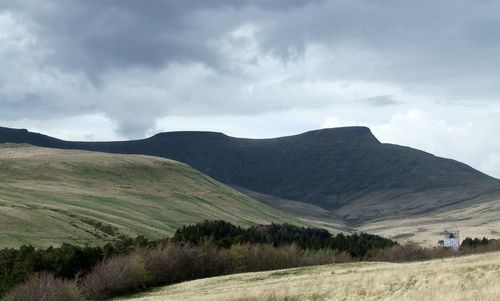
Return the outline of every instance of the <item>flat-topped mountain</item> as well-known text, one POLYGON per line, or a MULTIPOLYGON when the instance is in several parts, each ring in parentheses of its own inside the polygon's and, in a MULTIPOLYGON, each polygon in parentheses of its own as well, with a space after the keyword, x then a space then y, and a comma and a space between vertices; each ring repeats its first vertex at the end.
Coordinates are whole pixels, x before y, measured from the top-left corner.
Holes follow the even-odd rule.
POLYGON ((141 154, 165 157, 186 163, 214 178, 226 184, 256 192, 260 195, 268 196, 267 203, 273 198, 312 204, 324 209, 354 225, 359 225, 367 221, 427 213, 452 207, 467 206, 472 202, 490 200, 500 194, 500 181, 457 161, 438 157, 428 153, 407 147, 383 143, 377 140, 367 127, 346 127, 312 131, 297 135, 270 139, 247 139, 230 137, 221 133, 207 132, 173 132, 161 133, 147 139, 115 142, 69 142, 22 130, 0 128, 0 142, 28 143, 39 146, 68 149, 76 149, 128 154, 141 154))

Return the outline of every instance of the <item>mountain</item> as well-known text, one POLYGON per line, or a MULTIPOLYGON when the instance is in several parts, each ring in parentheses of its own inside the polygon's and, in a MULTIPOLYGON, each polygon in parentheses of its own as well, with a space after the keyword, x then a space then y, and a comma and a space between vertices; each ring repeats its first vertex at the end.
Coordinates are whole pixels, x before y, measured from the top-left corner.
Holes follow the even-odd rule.
POLYGON ((314 206, 315 214, 321 216, 322 222, 331 215, 333 224, 339 219, 353 227, 360 227, 369 223, 442 213, 498 199, 500 194, 500 181, 457 161, 438 157, 431 154, 404 146, 382 143, 365 127, 346 127, 312 131, 297 135, 270 139, 247 139, 230 137, 221 133, 207 132, 173 132, 161 133, 146 139, 114 142, 69 142, 22 130, 0 128, 0 142, 27 143, 40 146, 67 149, 77 149, 116 153, 153 155, 172 159, 186 163, 214 178, 270 205, 305 219, 314 218, 301 211, 314 206))
POLYGON ((223 219, 242 226, 275 222, 303 225, 299 220, 260 203, 218 182, 183 163, 161 158, 138 155, 122 155, 73 150, 58 150, 24 145, 2 144, 0 148, 0 247, 11 247, 27 244, 43 247, 63 242, 80 244, 89 243, 99 243, 115 240, 120 235, 134 236, 141 235, 150 238, 164 238, 173 234, 178 227, 208 219, 223 219))

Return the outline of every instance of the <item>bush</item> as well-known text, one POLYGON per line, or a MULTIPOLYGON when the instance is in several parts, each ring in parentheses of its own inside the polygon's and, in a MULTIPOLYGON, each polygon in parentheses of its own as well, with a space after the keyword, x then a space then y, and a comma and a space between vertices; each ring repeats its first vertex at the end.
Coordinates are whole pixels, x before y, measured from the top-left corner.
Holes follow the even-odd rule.
POLYGON ((73 282, 56 278, 52 274, 46 273, 40 273, 32 277, 26 282, 15 287, 4 297, 3 301, 43 301, 72 301, 83 300, 73 282))
POLYGON ((412 241, 404 245, 397 245, 384 249, 378 250, 374 250, 367 253, 366 260, 376 261, 397 262, 405 262, 420 261, 441 258, 449 257, 458 255, 457 253, 449 249, 443 248, 428 248, 422 247, 412 241))
POLYGON ((488 239, 483 237, 482 239, 477 238, 473 239, 466 237, 468 238, 464 239, 460 247, 460 254, 463 255, 489 252, 500 251, 500 241, 495 239, 488 239))
POLYGON ((274 247, 266 244, 244 244, 231 246, 227 251, 231 261, 231 269, 232 273, 245 272, 252 272, 297 267, 333 263, 334 261, 334 252, 330 250, 305 250, 295 245, 290 245, 278 247, 274 247))
POLYGON ((199 246, 172 244, 167 245, 151 249, 144 249, 139 252, 144 259, 145 265, 148 272, 151 277, 150 281, 150 285, 155 285, 175 283, 188 280, 207 277, 227 274, 231 272, 230 260, 228 253, 213 246, 199 246))
POLYGON ((149 275, 146 269, 143 258, 135 252, 127 255, 119 255, 101 263, 94 267, 91 272, 86 275, 79 285, 82 293, 86 298, 94 300, 103 300, 118 295, 133 292, 146 287, 148 283, 149 275))
POLYGON ((333 253, 329 251, 306 251, 294 245, 278 247, 262 244, 237 244, 228 249, 205 245, 200 246, 170 243, 165 245, 138 250, 130 255, 121 255, 107 260, 97 265, 80 283, 80 288, 84 296, 90 299, 96 300, 108 298, 136 291, 148 287, 171 284, 191 280, 222 275, 239 272, 246 272, 270 270, 329 263, 333 262, 333 253))
POLYGON ((351 262, 353 261, 352 257, 348 252, 342 251, 334 256, 333 261, 335 263, 344 263, 351 262))
POLYGON ((241 272, 251 272, 267 270, 278 269, 288 266, 290 267, 295 266, 292 262, 297 261, 297 256, 296 249, 291 247, 287 249, 283 247, 276 248, 269 245, 265 245, 261 244, 257 245, 245 244, 238 244, 232 246, 228 251, 231 261, 232 271, 236 273, 241 272))

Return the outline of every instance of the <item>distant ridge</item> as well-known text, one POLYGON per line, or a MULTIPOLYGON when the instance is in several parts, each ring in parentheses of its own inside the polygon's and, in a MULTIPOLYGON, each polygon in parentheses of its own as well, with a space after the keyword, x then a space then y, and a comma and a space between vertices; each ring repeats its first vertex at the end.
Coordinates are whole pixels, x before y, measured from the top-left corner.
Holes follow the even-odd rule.
POLYGON ((213 132, 169 132, 157 134, 147 139, 111 142, 70 142, 22 130, 0 128, 0 142, 24 143, 53 148, 88 150, 115 153, 153 155, 172 159, 186 163, 226 184, 277 198, 313 204, 340 216, 353 225, 359 225, 367 221, 423 214, 451 207, 464 206, 500 195, 500 181, 457 161, 438 157, 428 153, 407 147, 380 142, 367 127, 345 127, 311 131, 297 135, 268 139, 254 139, 236 138, 213 132))

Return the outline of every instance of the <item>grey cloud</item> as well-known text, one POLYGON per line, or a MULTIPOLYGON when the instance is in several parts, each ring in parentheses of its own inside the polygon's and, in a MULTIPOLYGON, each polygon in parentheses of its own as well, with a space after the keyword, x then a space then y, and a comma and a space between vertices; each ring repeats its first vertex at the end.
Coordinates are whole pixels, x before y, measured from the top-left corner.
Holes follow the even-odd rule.
POLYGON ((285 59, 294 59, 293 53, 302 53, 310 43, 321 43, 331 50, 332 55, 345 51, 367 51, 376 54, 381 63, 378 70, 360 70, 367 73, 350 70, 351 77, 363 77, 369 80, 400 80, 408 82, 428 82, 438 79, 456 78, 473 75, 495 74, 500 42, 496 37, 500 34, 500 4, 495 2, 447 1, 420 1, 416 2, 351 0, 319 1, 153 1, 44 1, 45 5, 34 5, 25 0, 24 5, 12 4, 30 23, 43 44, 53 51, 52 62, 62 67, 85 71, 94 76, 109 69, 140 65, 149 68, 159 68, 170 62, 202 62, 215 68, 226 60, 207 45, 208 41, 219 38, 230 30, 243 23, 256 23, 263 28, 257 35, 262 48, 285 59))
MULTIPOLYGON (((259 1, 205 0, 142 1, 124 0, 52 1, 5 0, 0 3, 0 10, 11 14, 36 37, 36 45, 20 49, 16 59, 23 60, 20 68, 13 63, 0 72, 0 115, 3 119, 44 118, 91 113, 102 113, 116 121, 123 136, 139 137, 154 126, 156 120, 169 114, 258 114, 296 108, 321 107, 344 99, 296 99, 303 94, 287 91, 305 82, 338 81, 360 81, 388 83, 406 91, 437 96, 445 103, 473 99, 480 101, 497 101, 500 58, 500 3, 493 1, 474 2, 462 0, 424 1, 378 1, 354 0, 309 1, 263 0, 259 1), (256 25, 255 40, 257 49, 251 62, 258 70, 249 75, 234 66, 237 59, 213 45, 244 24, 256 25), (272 72, 287 72, 286 64, 309 64, 308 50, 315 46, 323 48, 317 69, 295 75, 295 83, 285 74, 272 74, 272 72), (199 64, 211 73, 200 78, 183 69, 163 77, 155 75, 174 65, 189 66, 199 64), (284 68, 266 70, 266 55, 282 61, 284 68), (20 74, 21 84, 6 80, 10 74, 20 74), (117 83, 116 76, 127 73, 130 78, 117 83), (142 86, 129 95, 124 95, 130 86, 142 86), (24 63, 25 57, 36 56, 32 63, 24 63), (253 93, 245 93, 252 86, 258 86, 253 93), (284 78, 282 82, 263 84, 277 82, 273 76, 284 78), (13 85, 17 93, 6 93, 13 85)), ((362 101, 372 106, 396 105, 398 97, 385 94, 362 101)), ((0 44, 0 60, 8 60, 3 54, 0 44)), ((237 47, 247 47, 245 40, 237 47)))
POLYGON ((131 118, 124 121, 122 117, 118 119, 118 126, 117 131, 120 136, 127 137, 141 137, 150 129, 154 128, 155 124, 155 120, 145 117, 135 116, 131 118))
POLYGON ((438 86, 444 84, 444 89, 450 91, 449 86, 454 84, 457 94, 470 93, 481 93, 486 88, 492 89, 497 93, 499 88, 489 79, 498 77, 498 70, 500 42, 496 37, 500 34, 500 4, 495 2, 447 1, 364 1, 328 1, 321 5, 313 6, 287 14, 276 15, 269 23, 261 38, 265 47, 273 53, 286 53, 289 48, 301 50, 307 45, 316 43, 325 46, 333 57, 351 53, 355 60, 361 53, 370 53, 376 64, 366 62, 366 68, 337 71, 332 69, 330 76, 378 81, 382 80, 407 84, 425 86, 438 86), (474 85, 467 85, 467 80, 481 77, 483 84, 479 89, 474 85))
POLYGON ((46 1, 40 7, 27 1, 22 4, 12 4, 11 7, 25 17, 32 30, 36 32, 41 43, 53 52, 50 62, 64 69, 83 71, 91 78, 96 79, 104 72, 118 68, 125 68, 133 66, 142 66, 148 68, 161 68, 166 64, 173 62, 200 62, 216 68, 225 60, 208 46, 208 41, 218 38, 242 22, 252 21, 251 16, 246 16, 247 11, 256 10, 262 13, 263 9, 273 12, 298 8, 308 3, 308 1, 233 1, 229 0, 207 1, 167 1, 153 0, 145 1, 119 0, 101 1, 94 0, 84 1, 71 0, 62 2, 58 1, 46 1))
POLYGON ((371 106, 377 106, 375 107, 386 106, 397 105, 402 104, 401 102, 394 99, 393 95, 378 95, 380 96, 376 96, 360 100, 364 103, 371 106))

